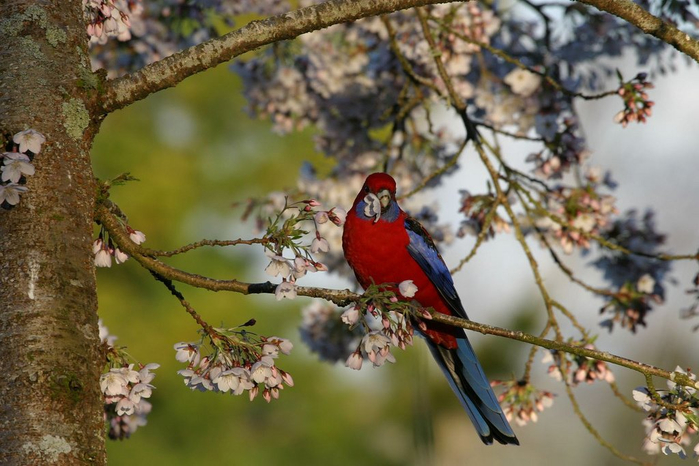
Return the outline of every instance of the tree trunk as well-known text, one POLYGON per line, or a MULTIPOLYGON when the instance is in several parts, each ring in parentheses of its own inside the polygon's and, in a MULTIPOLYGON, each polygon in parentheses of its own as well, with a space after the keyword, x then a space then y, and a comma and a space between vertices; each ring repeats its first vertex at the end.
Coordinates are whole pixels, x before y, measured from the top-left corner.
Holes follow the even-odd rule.
POLYGON ((91 83, 95 83, 87 53, 87 39, 80 0, 51 0, 39 2, 28 0, 0 0, 0 140, 8 150, 13 133, 32 128, 44 134, 46 142, 34 160, 36 174, 27 179, 28 191, 14 208, 0 211, 0 464, 105 464, 102 398, 98 381, 102 365, 97 326, 95 276, 91 249, 95 185, 90 163, 89 150, 100 121, 91 117, 86 107, 91 83))

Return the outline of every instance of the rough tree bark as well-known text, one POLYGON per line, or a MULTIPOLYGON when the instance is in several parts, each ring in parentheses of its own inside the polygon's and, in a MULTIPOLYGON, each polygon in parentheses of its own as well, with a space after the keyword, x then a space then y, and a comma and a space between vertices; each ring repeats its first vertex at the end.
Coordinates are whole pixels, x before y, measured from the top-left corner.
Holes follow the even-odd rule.
POLYGON ((87 109, 88 93, 85 84, 91 81, 81 0, 2 0, 0 4, 0 139, 5 147, 15 132, 32 127, 46 136, 46 142, 34 161, 37 173, 28 179, 28 191, 14 209, 0 211, 0 452, 0 464, 101 464, 105 462, 103 407, 98 383, 101 366, 97 325, 95 275, 91 256, 92 226, 95 186, 88 153, 99 121, 91 118, 87 109))

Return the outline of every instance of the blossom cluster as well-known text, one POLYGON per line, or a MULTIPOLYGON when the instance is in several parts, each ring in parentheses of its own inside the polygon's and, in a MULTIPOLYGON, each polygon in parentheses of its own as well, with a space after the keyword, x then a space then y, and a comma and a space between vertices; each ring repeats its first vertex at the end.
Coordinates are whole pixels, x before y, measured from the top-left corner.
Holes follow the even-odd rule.
MULTIPOLYGON (((643 421, 646 431, 646 436, 643 443, 643 450, 649 454, 657 454, 661 452, 666 455, 676 454, 683 459, 688 456, 684 448, 694 443, 693 451, 695 456, 699 455, 699 396, 696 389, 679 385, 672 381, 667 381, 668 391, 657 391, 658 400, 647 387, 639 387, 633 390, 633 397, 641 408, 649 414, 643 421)), ((696 375, 676 367, 675 372, 688 375, 691 380, 696 380, 696 375)))
POLYGON ((93 69, 104 68, 113 77, 139 68, 168 56, 185 47, 194 45, 219 35, 221 21, 233 27, 237 15, 267 16, 288 11, 292 8, 287 0, 237 0, 233 2, 221 0, 212 0, 204 2, 163 2, 136 0, 83 0, 84 12, 91 48, 93 69))
POLYGON ((111 37, 115 37, 120 41, 127 41, 132 38, 131 31, 132 23, 131 18, 138 18, 143 12, 143 6, 140 0, 83 0, 83 5, 85 17, 87 21, 87 32, 90 37, 92 42, 103 44, 111 37))
POLYGON ((538 114, 536 121, 536 128, 546 142, 544 148, 538 152, 530 154, 526 159, 527 162, 533 162, 535 166, 534 174, 543 179, 559 179, 573 167, 581 165, 589 157, 590 153, 581 134, 577 117, 572 115, 563 118, 562 129, 557 122, 558 116, 551 114, 538 114))
POLYGON ((607 296, 608 302, 601 308, 600 313, 612 315, 600 324, 611 331, 615 323, 634 332, 639 325, 646 326, 645 317, 652 309, 652 305, 664 302, 665 288, 664 282, 671 267, 671 262, 654 259, 653 256, 659 254, 659 248, 665 243, 665 235, 656 231, 653 211, 648 211, 640 218, 635 210, 630 210, 610 224, 602 234, 609 241, 634 253, 630 254, 617 250, 604 250, 601 257, 593 262, 593 265, 604 273, 604 279, 611 283, 612 287, 618 291, 611 296, 607 296))
MULTIPOLYGON (((468 234, 475 236, 479 235, 485 226, 486 219, 495 205, 495 196, 491 193, 480 195, 472 195, 468 190, 461 190, 461 207, 459 211, 465 215, 466 219, 462 220, 459 228, 457 232, 457 237, 462 237, 468 234)), ((497 232, 510 232, 510 225, 496 212, 492 212, 492 218, 485 235, 485 239, 493 238, 497 232)))
MULTIPOLYGON (((606 362, 581 356, 565 353, 567 362, 564 368, 562 357, 563 353, 553 350, 545 351, 542 363, 549 364, 548 371, 550 376, 559 381, 563 380, 562 370, 566 371, 566 380, 568 384, 575 386, 582 382, 590 384, 598 380, 610 383, 615 381, 614 375, 609 368, 606 362)), ((572 343, 588 349, 596 349, 592 343, 592 340, 575 342, 572 343)))
POLYGON ((555 395, 550 392, 542 390, 538 390, 527 381, 521 380, 508 380, 506 381, 494 380, 490 382, 492 387, 502 387, 504 391, 498 396, 498 400, 508 421, 513 422, 520 426, 524 426, 529 422, 537 422, 539 413, 552 406, 555 395))
MULTIPOLYGON (((105 230, 101 228, 98 238, 94 241, 92 250, 94 257, 94 263, 96 267, 111 267, 113 257, 115 264, 121 264, 128 260, 129 256, 114 245, 105 230)), ((146 239, 145 234, 140 231, 134 229, 127 225, 125 225, 128 234, 131 241, 138 245, 143 243, 146 239)))
MULTIPOLYGON (((239 328, 225 329, 211 329, 212 333, 207 334, 198 342, 180 342, 174 345, 177 361, 188 364, 186 368, 177 372, 184 378, 184 384, 192 390, 209 391, 239 395, 247 392, 251 401, 260 394, 268 403, 273 399, 277 399, 284 385, 293 386, 293 380, 290 374, 277 367, 275 361, 280 353, 288 355, 294 346, 289 340, 277 337, 262 337, 239 328), (204 340, 208 340, 210 351, 206 351, 204 340)), ((243 326, 252 325, 255 321, 251 321, 243 326)))
POLYGON ((364 329, 365 333, 354 352, 350 354, 345 363, 347 367, 357 370, 361 369, 364 360, 368 359, 375 367, 380 367, 386 362, 395 363, 395 357, 390 351, 392 345, 404 350, 407 345, 412 345, 414 329, 410 319, 406 318, 406 314, 418 310, 409 301, 417 292, 417 288, 412 280, 406 280, 388 289, 375 285, 370 286, 365 292, 362 302, 344 311, 341 316, 342 321, 352 329, 360 327, 364 329))
POLYGON ((35 175, 35 168, 32 163, 34 157, 40 152, 42 144, 45 142, 45 136, 39 132, 33 129, 29 129, 17 133, 13 136, 12 140, 15 146, 13 151, 0 153, 0 159, 2 162, 0 180, 0 206, 7 208, 18 204, 20 200, 20 195, 28 191, 28 189, 25 185, 27 176, 35 175))
POLYGON ((599 235, 611 223, 611 216, 617 212, 615 205, 615 198, 610 195, 599 194, 592 183, 585 187, 580 188, 558 187, 546 192, 545 196, 546 208, 547 213, 536 219, 535 226, 560 245, 566 254, 571 254, 575 248, 590 249, 590 235, 599 235))
MULTIPOLYGON (((647 73, 639 73, 634 79, 626 83, 622 82, 617 92, 624 102, 624 109, 618 112, 614 117, 614 121, 625 127, 631 122, 635 121, 639 123, 644 123, 652 114, 653 101, 649 100, 646 90, 654 87, 652 83, 646 81, 647 73)), ((618 77, 622 80, 621 76, 618 77)))
POLYGON ((313 254, 326 253, 330 250, 329 242, 321 235, 319 227, 325 224, 332 224, 339 227, 343 225, 347 214, 342 208, 334 207, 328 210, 318 209, 322 205, 317 201, 312 199, 289 205, 285 199, 283 207, 268 227, 265 237, 273 246, 266 246, 265 255, 271 260, 265 269, 265 273, 272 277, 281 277, 282 281, 275 290, 275 295, 277 300, 296 298, 296 281, 309 273, 328 270, 327 266, 313 259, 313 254), (311 232, 301 228, 301 223, 312 222, 314 229, 314 237, 309 246, 302 244, 301 240, 311 232), (294 255, 294 259, 283 256, 283 249, 290 249, 294 255))
POLYGON ((105 346, 109 370, 100 376, 100 388, 104 397, 104 419, 108 426, 110 438, 122 440, 129 437, 137 428, 146 424, 146 417, 153 407, 146 399, 150 398, 154 387, 151 383, 155 376, 152 371, 158 368, 159 364, 151 363, 146 365, 129 363, 127 354, 122 348, 114 347, 115 336, 110 335, 107 328, 99 320, 99 327, 101 343, 105 346))

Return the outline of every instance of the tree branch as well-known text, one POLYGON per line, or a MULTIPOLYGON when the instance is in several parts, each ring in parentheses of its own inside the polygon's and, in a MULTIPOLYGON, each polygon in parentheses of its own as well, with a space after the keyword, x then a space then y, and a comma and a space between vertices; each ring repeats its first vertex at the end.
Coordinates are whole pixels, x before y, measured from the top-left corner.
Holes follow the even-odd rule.
MULTIPOLYGON (((148 270, 170 280, 213 291, 230 291, 245 294, 274 294, 277 285, 270 282, 258 283, 248 283, 235 280, 220 280, 180 270, 160 261, 155 258, 160 251, 150 250, 134 243, 130 238, 118 219, 105 204, 101 203, 95 209, 95 220, 107 230, 112 241, 118 246, 120 250, 126 253, 148 270)), ((359 300, 361 296, 348 290, 334 290, 296 286, 298 296, 317 297, 322 298, 341 306, 345 306, 359 300)))
POLYGON ((151 64, 133 73, 110 81, 106 84, 101 104, 101 114, 107 114, 115 110, 123 108, 156 92, 174 86, 188 77, 205 70, 216 66, 242 54, 275 42, 292 39, 304 33, 325 28, 336 24, 350 22, 367 17, 385 14, 418 6, 441 3, 448 3, 453 0, 330 0, 323 3, 296 10, 259 21, 253 21, 237 30, 220 37, 209 40, 151 64))
POLYGON ((593 6, 600 10, 605 11, 614 15, 641 29, 645 33, 651 35, 671 45, 679 51, 699 62, 699 41, 691 37, 686 33, 678 29, 672 25, 653 15, 631 0, 577 0, 578 2, 593 6))
POLYGON ((432 317, 434 321, 486 334, 494 335, 532 344, 537 346, 606 362, 627 368, 645 375, 649 375, 671 380, 680 385, 699 389, 699 382, 694 381, 685 374, 678 372, 669 372, 654 366, 639 362, 626 358, 614 355, 610 353, 573 345, 560 341, 549 340, 519 331, 515 331, 478 323, 452 316, 432 312, 432 317))
MULTIPOLYGON (((260 283, 247 283, 236 280, 219 280, 183 271, 170 266, 150 256, 150 250, 132 242, 117 218, 104 203, 99 203, 95 211, 95 218, 108 232, 111 240, 124 252, 130 255, 146 269, 166 279, 213 291, 229 291, 245 294, 274 294, 277 285, 270 282, 260 283)), ((487 325, 448 315, 432 312, 431 320, 477 332, 499 336, 531 344, 545 348, 612 363, 641 373, 645 376, 655 376, 673 381, 678 384, 699 389, 699 383, 692 380, 685 374, 677 372, 669 372, 659 368, 608 353, 571 344, 561 341, 550 340, 525 333, 487 325)), ((361 301, 361 295, 347 290, 338 290, 296 286, 297 294, 301 296, 321 298, 334 303, 339 306, 344 306, 361 301)))

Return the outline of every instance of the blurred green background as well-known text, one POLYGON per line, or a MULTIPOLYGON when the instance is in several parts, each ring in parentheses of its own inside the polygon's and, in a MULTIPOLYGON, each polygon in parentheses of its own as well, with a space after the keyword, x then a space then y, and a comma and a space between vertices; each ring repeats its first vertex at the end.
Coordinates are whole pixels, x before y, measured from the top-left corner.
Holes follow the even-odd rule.
MULTIPOLYGON (((99 313, 107 327, 140 363, 159 362, 149 422, 126 441, 108 441, 109 462, 113 465, 190 465, 194 464, 347 465, 558 464, 620 464, 577 421, 561 387, 547 377, 542 364, 535 363, 535 385, 560 393, 553 408, 541 414, 539 423, 516 428, 522 447, 482 446, 465 414, 419 340, 405 352, 396 351, 398 363, 377 369, 366 367, 359 372, 321 362, 299 340, 300 309, 309 299, 277 302, 272 295, 256 296, 209 292, 178 285, 188 300, 210 324, 234 326, 256 317, 256 332, 290 338, 295 345, 291 356, 281 356, 277 364, 292 374, 296 385, 283 391, 279 399, 267 404, 261 399, 189 391, 176 371, 184 367, 174 359, 173 343, 198 340, 197 326, 167 290, 133 261, 98 271, 99 313)), ((245 113, 240 81, 223 65, 107 117, 93 149, 95 175, 109 179, 127 171, 141 180, 112 190, 112 198, 128 214, 131 227, 146 232, 148 248, 172 249, 200 239, 228 239, 253 236, 252 225, 240 223, 241 210, 232 204, 271 191, 293 187, 303 160, 325 168, 330 162, 314 151, 310 132, 282 137, 273 133, 269 122, 253 120, 245 113)), ((267 280, 263 272, 266 262, 261 247, 240 246, 234 249, 201 249, 166 261, 176 267, 215 278, 255 282, 267 280)), ((642 416, 622 407, 603 383, 578 388, 586 412, 602 433, 628 453, 641 456, 642 416)), ((474 343, 489 376, 494 379, 520 375, 529 348, 500 338, 474 336, 474 343)), ((492 319, 479 312, 475 320, 538 333, 541 307, 524 262, 510 264, 524 269, 528 284, 515 303, 503 303, 505 315, 492 319)), ((488 262, 474 262, 465 277, 488 275, 503 287, 488 262)), ((681 350, 666 350, 663 359, 654 362, 672 364, 681 350)), ((331 275, 327 283, 334 288, 353 286, 345 280, 331 275)), ((643 382, 639 376, 622 384, 625 393, 643 382)), ((631 337, 618 333, 623 348, 631 337)), ((466 286, 459 286, 462 296, 474 291, 466 286)), ((663 464, 675 464, 676 458, 660 458, 663 464)), ((488 257, 488 244, 478 256, 488 257)), ((465 245, 454 257, 464 257, 465 245)))

